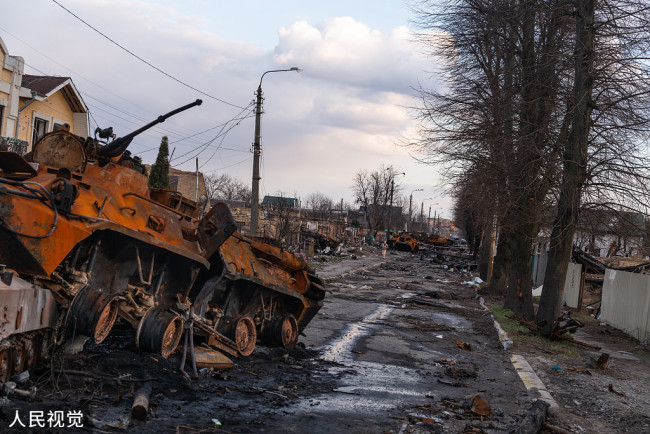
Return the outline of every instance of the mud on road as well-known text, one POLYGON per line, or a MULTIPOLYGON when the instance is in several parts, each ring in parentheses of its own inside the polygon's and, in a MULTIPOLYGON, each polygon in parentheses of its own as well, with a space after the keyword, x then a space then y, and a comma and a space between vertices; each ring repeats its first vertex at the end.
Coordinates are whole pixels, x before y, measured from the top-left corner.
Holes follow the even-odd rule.
POLYGON ((178 354, 166 359, 136 352, 130 330, 117 330, 101 345, 87 346, 81 354, 56 355, 31 372, 31 384, 37 387, 36 399, 28 400, 13 396, 0 402, 0 423, 4 432, 17 414, 28 427, 30 412, 44 412, 46 429, 48 412, 82 411, 84 428, 73 428, 79 431, 196 432, 508 432, 517 427, 529 409, 533 399, 523 385, 495 333, 491 315, 479 306, 474 285, 463 284, 459 274, 444 270, 424 256, 398 252, 383 260, 378 255, 325 263, 316 270, 329 284, 324 306, 292 350, 258 346, 250 357, 234 359, 234 367, 227 371, 202 370, 199 379, 191 380, 180 375, 178 354), (153 383, 149 414, 144 422, 129 420, 134 393, 145 380, 153 383), (489 404, 489 412, 480 404, 489 404))

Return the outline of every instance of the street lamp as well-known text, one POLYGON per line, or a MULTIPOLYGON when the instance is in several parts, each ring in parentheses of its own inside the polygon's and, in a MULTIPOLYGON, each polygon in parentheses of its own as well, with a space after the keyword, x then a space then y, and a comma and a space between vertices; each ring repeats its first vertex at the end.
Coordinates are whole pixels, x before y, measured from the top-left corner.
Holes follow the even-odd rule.
MULTIPOLYGON (((425 220, 423 218, 424 202, 430 200, 435 200, 435 198, 431 197, 430 198, 426 198, 422 200, 421 213, 420 220, 423 221, 425 220)), ((429 221, 430 217, 431 205, 438 205, 438 203, 434 203, 436 204, 431 204, 429 207, 429 213, 428 218, 426 224, 425 231, 428 232, 429 221)))
POLYGON ((408 223, 409 225, 408 230, 410 231, 413 229, 411 228, 412 222, 412 197, 414 192, 419 191, 423 191, 423 189, 419 188, 421 189, 416 189, 412 191, 410 195, 409 206, 409 214, 408 223))
POLYGON ((253 151, 254 155, 253 164, 252 189, 251 212, 251 222, 250 235, 254 236, 257 230, 259 214, 259 182, 261 178, 259 172, 259 163, 261 151, 260 144, 261 134, 260 130, 261 126, 262 100, 262 80, 267 73, 282 72, 288 72, 292 71, 301 72, 302 68, 296 67, 292 67, 288 69, 270 70, 263 73, 256 93, 256 109, 255 128, 254 147, 253 151))
POLYGON ((406 175, 405 172, 401 172, 397 173, 392 172, 392 165, 390 169, 386 169, 391 171, 392 177, 391 182, 390 203, 389 213, 388 220, 388 226, 387 226, 389 233, 391 230, 391 219, 393 212, 393 198, 395 183, 395 177, 399 175, 406 175))

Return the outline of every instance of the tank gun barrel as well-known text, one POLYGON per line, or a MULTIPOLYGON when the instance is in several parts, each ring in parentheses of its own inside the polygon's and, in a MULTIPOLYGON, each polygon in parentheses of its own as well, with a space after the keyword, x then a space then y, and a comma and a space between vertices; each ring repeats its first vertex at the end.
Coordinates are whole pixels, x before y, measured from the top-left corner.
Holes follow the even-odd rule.
POLYGON ((136 136, 158 124, 163 122, 168 118, 172 116, 188 109, 202 104, 202 100, 198 99, 196 101, 178 108, 158 117, 158 118, 142 127, 122 137, 116 139, 112 142, 98 150, 98 154, 101 156, 110 158, 115 157, 123 153, 127 148, 135 136, 136 136))

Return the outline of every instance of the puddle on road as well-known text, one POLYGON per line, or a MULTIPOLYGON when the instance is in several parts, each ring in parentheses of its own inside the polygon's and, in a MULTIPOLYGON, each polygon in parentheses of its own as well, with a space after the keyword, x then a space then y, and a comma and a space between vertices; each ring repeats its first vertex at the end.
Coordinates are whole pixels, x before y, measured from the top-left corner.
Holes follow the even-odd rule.
MULTIPOLYGON (((375 415, 378 410, 396 409, 407 400, 412 402, 430 393, 432 389, 427 387, 427 383, 415 369, 387 364, 355 360, 353 350, 360 339, 370 334, 377 321, 387 318, 395 308, 381 304, 376 310, 358 322, 350 325, 344 334, 322 348, 321 358, 343 365, 328 368, 329 373, 340 376, 340 386, 331 393, 310 398, 297 403, 296 407, 302 411, 355 413, 364 412, 375 415)), ((396 335, 394 339, 401 339, 396 335)))

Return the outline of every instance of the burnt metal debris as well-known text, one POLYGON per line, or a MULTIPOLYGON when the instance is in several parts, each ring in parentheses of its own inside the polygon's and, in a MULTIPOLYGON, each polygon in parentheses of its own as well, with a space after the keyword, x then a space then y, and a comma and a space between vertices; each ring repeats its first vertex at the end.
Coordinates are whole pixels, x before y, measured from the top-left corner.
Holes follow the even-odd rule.
POLYGON ((388 246, 396 250, 417 253, 420 247, 420 243, 408 234, 402 234, 400 235, 396 235, 387 241, 388 246))
POLYGON ((240 235, 227 205, 218 203, 201 217, 198 205, 174 191, 149 189, 140 158, 132 157, 127 149, 134 137, 169 117, 202 103, 198 100, 160 117, 121 139, 101 130, 98 138, 82 138, 62 129, 43 136, 25 158, 14 152, 0 150, 0 265, 0 382, 22 372, 50 350, 81 334, 99 343, 106 339, 118 318, 135 328, 138 349, 168 357, 181 343, 193 369, 198 362, 228 366, 228 361, 214 356, 205 361, 206 349, 194 351, 194 346, 207 345, 231 357, 250 355, 258 341, 268 345, 291 347, 320 308, 325 294, 322 282, 302 259, 280 249, 240 235))

